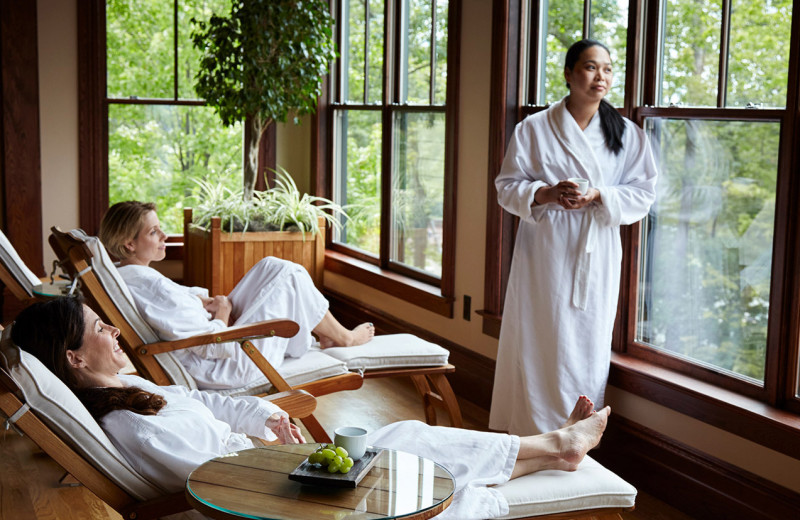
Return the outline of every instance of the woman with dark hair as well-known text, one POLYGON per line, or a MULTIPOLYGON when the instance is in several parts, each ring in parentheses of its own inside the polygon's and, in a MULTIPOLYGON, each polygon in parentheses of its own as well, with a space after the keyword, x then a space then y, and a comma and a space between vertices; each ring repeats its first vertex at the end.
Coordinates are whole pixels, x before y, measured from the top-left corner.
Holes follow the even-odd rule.
POLYGON ((495 181, 500 206, 520 218, 510 272, 500 336, 490 421, 490 428, 518 434, 531 434, 550 430, 562 424, 570 411, 568 396, 584 393, 602 407, 610 360, 610 346, 618 299, 621 255, 619 226, 634 223, 646 215, 655 197, 656 168, 644 131, 621 115, 604 99, 611 87, 613 76, 610 54, 605 46, 593 40, 582 40, 570 46, 565 59, 564 75, 569 93, 562 100, 520 122, 511 138, 500 173, 495 181))
MULTIPOLYGON (((182 490, 189 472, 211 458, 254 447, 247 435, 287 443, 305 443, 302 433, 276 405, 255 397, 224 397, 217 394, 175 386, 161 387, 136 376, 117 374, 127 361, 117 342, 118 329, 102 322, 92 310, 75 299, 64 297, 45 302, 35 303, 21 312, 11 329, 12 342, 36 357, 78 395, 116 447, 135 470, 168 493, 182 490)), ((489 487, 523 475, 546 469, 574 471, 589 450, 599 443, 611 409, 593 411, 588 400, 578 399, 567 425, 559 430, 542 435, 526 437, 432 426, 416 421, 403 421, 388 425, 369 435, 370 445, 406 451, 431 459, 447 468, 456 478, 456 492, 451 507, 441 516, 463 520, 488 518, 508 514, 508 505, 502 494, 489 487)))

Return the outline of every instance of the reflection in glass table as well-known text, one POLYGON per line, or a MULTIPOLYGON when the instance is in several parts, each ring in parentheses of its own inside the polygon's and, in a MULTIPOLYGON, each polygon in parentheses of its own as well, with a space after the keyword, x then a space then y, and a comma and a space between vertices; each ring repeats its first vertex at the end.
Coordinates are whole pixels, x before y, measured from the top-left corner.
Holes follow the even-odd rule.
POLYGON ((305 485, 291 480, 287 477, 319 444, 277 445, 251 449, 210 460, 193 471, 187 479, 186 494, 189 503, 196 509, 215 519, 237 519, 241 518, 287 520, 312 518, 338 520, 392 519, 397 518, 421 520, 435 516, 450 505, 455 485, 452 475, 444 468, 430 460, 400 451, 384 450, 379 454, 373 467, 364 477, 355 489, 305 485))

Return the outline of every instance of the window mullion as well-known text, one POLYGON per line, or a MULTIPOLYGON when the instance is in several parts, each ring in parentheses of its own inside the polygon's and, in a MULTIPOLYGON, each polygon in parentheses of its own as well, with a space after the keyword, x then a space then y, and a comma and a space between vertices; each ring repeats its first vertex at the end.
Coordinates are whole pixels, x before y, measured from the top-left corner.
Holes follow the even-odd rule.
POLYGON ((437 4, 436 0, 431 0, 431 21, 430 44, 430 71, 429 94, 429 104, 433 105, 435 100, 436 54, 436 30, 437 18, 436 16, 437 4))
POLYGON ((174 0, 173 5, 173 60, 174 68, 173 75, 174 97, 176 101, 179 97, 179 87, 178 80, 179 74, 178 70, 179 66, 178 59, 179 61, 178 52, 178 0, 174 0))
POLYGON ((583 19, 583 29, 582 33, 584 38, 591 38, 591 0, 584 0, 583 19))
POLYGON ((717 107, 722 108, 726 106, 728 71, 729 55, 730 33, 731 7, 731 0, 722 0, 722 14, 720 44, 719 71, 718 84, 717 107))
POLYGON ((364 0, 364 21, 365 25, 364 44, 364 78, 363 99, 363 103, 367 104, 369 100, 369 56, 370 28, 370 4, 369 0, 364 0))

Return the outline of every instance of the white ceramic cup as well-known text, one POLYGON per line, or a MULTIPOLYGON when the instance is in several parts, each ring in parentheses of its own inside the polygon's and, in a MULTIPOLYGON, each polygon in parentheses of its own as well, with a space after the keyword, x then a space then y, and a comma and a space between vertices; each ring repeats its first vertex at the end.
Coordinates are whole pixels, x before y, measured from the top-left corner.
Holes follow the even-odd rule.
POLYGON ((359 460, 365 454, 367 445, 367 432, 364 428, 348 426, 337 428, 334 433, 334 444, 347 450, 349 456, 355 461, 359 460))
POLYGON ((578 190, 582 196, 587 193, 589 187, 589 183, 588 179, 580 178, 569 178, 568 181, 578 184, 578 190))

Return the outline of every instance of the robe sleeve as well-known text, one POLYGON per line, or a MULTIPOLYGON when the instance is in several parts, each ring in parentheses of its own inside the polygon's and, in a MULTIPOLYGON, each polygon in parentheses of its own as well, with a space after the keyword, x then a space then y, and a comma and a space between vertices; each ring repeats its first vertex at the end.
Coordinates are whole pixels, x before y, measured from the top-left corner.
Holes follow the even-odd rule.
MULTIPOLYGON (((210 315, 203 306, 195 291, 175 283, 155 271, 145 278, 141 276, 126 282, 136 302, 139 311, 162 340, 182 339, 195 335, 223 330, 229 327, 222 320, 210 319, 210 315)), ((234 343, 225 343, 199 346, 186 349, 201 357, 208 359, 220 359, 233 357, 238 346, 234 343)))
POLYGON ((595 216, 601 225, 614 226, 631 224, 640 220, 646 216, 655 199, 656 191, 657 169, 647 137, 642 129, 626 119, 626 128, 623 151, 626 155, 620 180, 617 185, 598 187, 602 200, 602 205, 598 205, 595 210, 595 216))
POLYGON ((541 179, 543 177, 540 165, 534 160, 535 154, 536 141, 533 137, 532 126, 524 120, 517 124, 507 149, 500 172, 494 181, 498 194, 498 204, 510 213, 524 219, 530 219, 536 191, 540 188, 549 185, 541 179))
POLYGON ((272 402, 253 396, 230 397, 221 395, 217 393, 185 389, 188 396, 201 402, 209 408, 217 419, 230 425, 233 431, 253 436, 270 441, 276 440, 277 436, 272 431, 266 427, 266 420, 275 412, 287 417, 289 415, 272 402))

